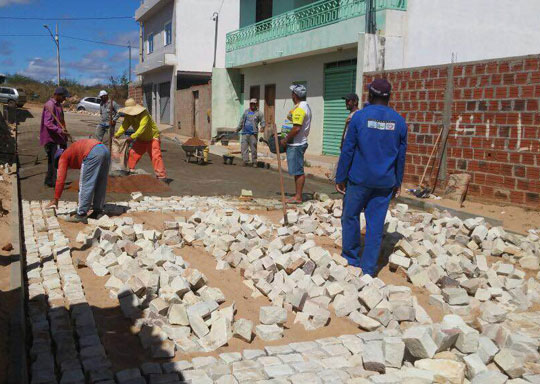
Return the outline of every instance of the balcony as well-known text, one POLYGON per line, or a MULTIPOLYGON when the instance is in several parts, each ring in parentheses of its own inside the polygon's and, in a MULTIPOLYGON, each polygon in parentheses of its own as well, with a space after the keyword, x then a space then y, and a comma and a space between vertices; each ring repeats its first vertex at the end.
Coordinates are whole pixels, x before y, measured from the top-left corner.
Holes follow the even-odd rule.
POLYGON ((175 53, 169 53, 166 51, 159 52, 155 52, 150 55, 145 55, 145 59, 142 63, 138 63, 135 68, 136 75, 143 75, 156 70, 163 69, 166 67, 174 67, 177 63, 177 59, 175 53))
MULTIPOLYGON (((321 0, 310 4, 245 27, 227 34, 226 41, 226 53, 248 47, 323 27, 365 15, 366 11, 366 5, 365 0, 321 0)), ((407 0, 376 0, 376 10, 395 10, 406 11, 407 0)))
POLYGON ((138 22, 143 21, 147 19, 153 15, 161 9, 166 5, 170 3, 173 0, 145 0, 135 12, 135 20, 138 22))

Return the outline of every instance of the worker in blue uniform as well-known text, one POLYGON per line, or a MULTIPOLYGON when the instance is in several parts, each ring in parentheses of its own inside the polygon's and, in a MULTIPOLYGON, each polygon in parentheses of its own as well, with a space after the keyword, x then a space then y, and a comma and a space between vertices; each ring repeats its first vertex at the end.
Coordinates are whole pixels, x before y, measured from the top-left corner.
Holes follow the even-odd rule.
POLYGON ((336 191, 345 194, 342 218, 342 255, 350 265, 361 268, 363 273, 373 276, 377 273, 377 267, 386 214, 392 197, 399 195, 403 177, 407 144, 407 128, 404 118, 388 106, 391 92, 391 84, 385 79, 376 79, 368 87, 369 105, 356 113, 351 120, 341 153, 336 174, 336 191), (365 211, 366 225, 364 252, 360 256, 360 212, 365 211))

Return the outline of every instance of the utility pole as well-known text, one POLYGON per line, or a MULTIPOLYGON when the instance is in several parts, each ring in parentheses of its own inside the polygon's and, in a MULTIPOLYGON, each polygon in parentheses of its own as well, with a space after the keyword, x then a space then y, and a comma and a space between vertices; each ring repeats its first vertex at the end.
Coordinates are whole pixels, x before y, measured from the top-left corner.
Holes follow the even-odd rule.
POLYGON ((213 68, 217 67, 216 66, 216 58, 217 50, 218 32, 219 12, 214 12, 213 17, 214 22, 215 20, 215 34, 214 49, 213 68))
POLYGON ((60 54, 59 39, 58 28, 58 24, 56 24, 55 34, 54 36, 48 25, 43 25, 44 28, 48 31, 56 46, 57 56, 57 85, 60 86, 60 81, 61 77, 60 72, 60 54))
POLYGON ((129 40, 128 44, 129 58, 129 68, 128 77, 128 81, 131 82, 132 63, 132 50, 131 43, 129 40))
POLYGON ((375 1, 373 0, 367 0, 366 5, 367 8, 366 13, 366 33, 371 34, 375 34, 376 32, 376 12, 375 1))

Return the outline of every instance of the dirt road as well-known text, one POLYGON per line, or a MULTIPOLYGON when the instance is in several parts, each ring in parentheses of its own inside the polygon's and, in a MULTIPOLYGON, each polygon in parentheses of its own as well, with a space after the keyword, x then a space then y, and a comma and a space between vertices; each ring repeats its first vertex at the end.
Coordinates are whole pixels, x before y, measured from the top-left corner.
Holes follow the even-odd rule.
MULTIPOLYGON (((246 168, 239 165, 229 166, 224 165, 221 158, 210 155, 211 164, 204 166, 186 163, 184 153, 180 146, 168 140, 163 140, 162 145, 164 161, 169 177, 173 179, 168 192, 152 193, 154 195, 182 195, 191 194, 207 196, 216 195, 239 195, 242 189, 251 189, 255 197, 278 197, 280 189, 278 173, 271 170, 246 168)), ((52 198, 53 191, 43 185, 47 164, 44 150, 39 145, 39 130, 41 115, 41 109, 37 107, 31 107, 23 114, 24 120, 19 127, 19 144, 21 164, 21 182, 23 199, 40 200, 52 198)), ((67 112, 65 116, 67 127, 75 139, 86 138, 93 134, 99 117, 67 112)), ((327 193, 336 198, 333 187, 330 183, 308 180, 306 184, 305 193, 311 194, 317 191, 327 193)), ((146 155, 137 166, 153 174, 150 159, 146 155)), ((77 200, 76 188, 71 188, 64 193, 62 198, 68 200, 77 200)), ((285 179, 286 191, 292 195, 294 191, 294 181, 288 174, 285 179)), ((126 200, 127 195, 120 193, 108 193, 108 201, 126 200)), ((71 170, 68 175, 68 181, 77 181, 79 176, 78 172, 71 170)))

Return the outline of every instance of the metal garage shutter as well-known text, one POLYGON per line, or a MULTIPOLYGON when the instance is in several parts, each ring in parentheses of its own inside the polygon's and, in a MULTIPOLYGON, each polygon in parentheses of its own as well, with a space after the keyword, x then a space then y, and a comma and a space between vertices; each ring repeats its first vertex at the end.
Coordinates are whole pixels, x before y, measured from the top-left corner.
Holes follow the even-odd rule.
POLYGON ((349 93, 354 92, 356 80, 356 65, 338 66, 332 66, 328 65, 325 69, 324 88, 324 110, 323 133, 323 154, 332 155, 339 155, 340 151, 340 144, 345 122, 349 112, 345 107, 345 101, 341 98, 349 93))

